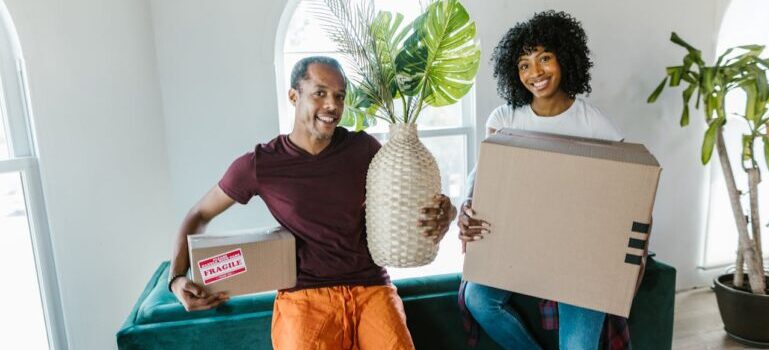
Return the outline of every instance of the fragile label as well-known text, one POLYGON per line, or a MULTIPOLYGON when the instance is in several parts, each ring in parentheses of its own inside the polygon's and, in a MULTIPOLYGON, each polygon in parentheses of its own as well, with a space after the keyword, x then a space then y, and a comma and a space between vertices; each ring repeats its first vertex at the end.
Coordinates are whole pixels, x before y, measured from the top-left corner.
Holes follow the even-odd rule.
POLYGON ((236 249, 231 251, 207 258, 198 261, 198 266, 204 285, 211 284, 247 272, 244 258, 241 249, 236 249))

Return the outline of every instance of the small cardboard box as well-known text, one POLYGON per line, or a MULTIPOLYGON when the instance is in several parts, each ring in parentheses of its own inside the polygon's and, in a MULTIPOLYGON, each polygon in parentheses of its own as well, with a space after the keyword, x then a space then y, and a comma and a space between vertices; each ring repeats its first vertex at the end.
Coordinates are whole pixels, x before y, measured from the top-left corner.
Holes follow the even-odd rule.
POLYGON ((473 207, 478 216, 491 223, 491 233, 484 235, 484 239, 468 244, 463 273, 466 280, 507 290, 627 317, 629 313, 640 268, 641 258, 647 246, 653 206, 661 170, 657 161, 643 145, 506 129, 488 138, 481 144, 473 198, 473 207))
POLYGON ((188 235, 189 255, 193 281, 207 289, 210 293, 226 292, 231 296, 254 293, 272 290, 290 288, 296 286, 296 256, 294 236, 282 227, 264 230, 251 230, 222 234, 188 235))

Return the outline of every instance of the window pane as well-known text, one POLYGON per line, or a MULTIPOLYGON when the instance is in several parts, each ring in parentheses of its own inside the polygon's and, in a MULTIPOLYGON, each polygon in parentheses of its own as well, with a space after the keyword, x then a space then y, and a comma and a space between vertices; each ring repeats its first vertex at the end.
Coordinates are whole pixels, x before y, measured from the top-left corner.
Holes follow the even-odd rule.
POLYGON ((336 51, 336 45, 328 38, 324 29, 317 22, 314 17, 308 10, 308 1, 301 1, 298 5, 289 24, 286 34, 284 49, 285 53, 321 52, 326 51, 336 51))
MULTIPOLYGON (((710 201, 705 251, 703 262, 704 266, 708 267, 735 263, 738 235, 724 178, 718 157, 714 154, 711 165, 710 194, 710 201)), ((769 12, 769 2, 760 0, 731 1, 725 12, 718 37, 716 54, 720 54, 731 47, 748 44, 769 45, 769 22, 766 21, 765 14, 769 12)), ((727 109, 728 122, 724 129, 724 138, 731 161, 737 187, 747 192, 748 182, 747 177, 739 164, 742 152, 742 134, 750 134, 751 130, 742 117, 734 114, 744 114, 746 98, 744 91, 736 88, 727 95, 725 104, 727 109)), ((758 187, 760 218, 764 220, 762 226, 766 223, 766 219, 769 215, 769 188, 764 180, 758 187)), ((764 147, 760 139, 754 146, 760 170, 767 169, 765 159, 760 152, 764 147)), ((744 211, 749 212, 749 196, 741 196, 744 211)), ((769 239, 763 239, 763 252, 769 251, 769 239)), ((764 258, 769 258, 766 253, 764 258)))
MULTIPOLYGON (((309 10, 310 6, 307 1, 301 1, 297 7, 289 24, 284 45, 284 57, 283 61, 284 79, 286 89, 290 88, 290 74, 294 64, 301 58, 316 55, 322 55, 334 57, 341 63, 349 78, 354 78, 354 73, 350 66, 341 55, 335 53, 337 48, 333 41, 327 38, 325 31, 309 10)), ((420 130, 440 128, 462 127, 462 109, 461 102, 453 105, 439 108, 433 108, 425 105, 419 119, 420 130)), ((404 15, 404 24, 413 20, 421 11, 420 1, 408 0, 375 0, 376 10, 393 11, 398 12, 404 15)), ((279 102, 288 104, 288 115, 280 117, 280 133, 288 133, 293 128, 293 108, 286 99, 279 102)), ((377 120, 376 124, 366 130, 371 133, 388 133, 388 123, 383 120, 377 120)), ((402 111, 401 101, 395 101, 396 105, 395 109, 398 113, 402 111)))
POLYGON ((387 270, 392 280, 416 277, 462 272, 462 269, 464 256, 461 252, 461 241, 457 238, 459 233, 458 228, 455 223, 452 223, 449 230, 439 245, 439 252, 435 259, 431 264, 424 266, 412 268, 398 268, 388 267, 387 270))
POLYGON ((453 199, 457 199, 465 195, 465 183, 467 171, 466 166, 467 162, 466 157, 467 152, 466 139, 466 135, 455 135, 451 136, 427 137, 421 139, 424 144, 432 153, 436 159, 440 168, 441 176, 442 192, 453 199))
MULTIPOLYGON (((336 51, 336 45, 327 36, 323 28, 314 17, 310 10, 312 8, 308 1, 301 1, 298 5, 290 21, 284 45, 284 53, 318 52, 331 51, 336 51)), ((374 0, 375 11, 383 11, 398 12, 404 15, 404 19, 402 26, 412 21, 420 13, 421 9, 420 2, 413 0, 374 0)), ((349 0, 352 2, 359 2, 355 0, 349 0)))
POLYGON ((0 174, 0 258, 11 263, 5 265, 3 280, 7 281, 0 290, 0 300, 6 301, 0 316, 0 349, 48 349, 47 337, 44 317, 33 252, 21 178, 19 173, 0 174))
MULTIPOLYGON (((710 201, 705 251, 703 262, 705 268, 725 264, 734 264, 738 245, 738 234, 726 185, 718 157, 714 154, 710 166, 711 170, 710 189, 710 201)), ((738 188, 747 191, 748 185, 748 177, 739 165, 742 153, 741 144, 742 134, 750 134, 750 129, 746 122, 740 116, 729 120, 728 126, 724 128, 723 134, 728 153, 732 161, 733 173, 738 188)), ((729 94, 726 101, 727 112, 741 113, 745 109, 744 93, 740 91, 735 91, 729 94)), ((765 221, 769 214, 769 187, 762 182, 758 187, 759 207, 759 217, 765 221)), ((741 196, 743 209, 748 211, 750 207, 749 195, 741 196)), ((767 165, 763 156, 756 157, 760 169, 767 169, 767 165)), ((765 239, 762 241, 763 251, 769 251, 769 240, 765 239)), ((757 151, 763 149, 763 143, 759 139, 754 146, 757 151)), ((765 253, 764 258, 769 258, 765 253)))
POLYGON ((462 127, 462 104, 461 100, 453 105, 436 108, 425 106, 426 107, 417 120, 420 127, 420 129, 432 129, 439 128, 462 127))

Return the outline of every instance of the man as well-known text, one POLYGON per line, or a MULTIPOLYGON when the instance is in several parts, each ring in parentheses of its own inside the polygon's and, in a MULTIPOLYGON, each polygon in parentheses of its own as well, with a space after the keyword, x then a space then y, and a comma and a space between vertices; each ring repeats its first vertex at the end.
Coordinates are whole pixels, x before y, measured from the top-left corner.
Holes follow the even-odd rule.
MULTIPOLYGON (((276 349, 414 349, 406 324, 402 303, 384 268, 374 264, 366 245, 364 213, 366 171, 371 160, 380 147, 376 139, 363 132, 351 132, 337 126, 343 111, 347 80, 337 61, 326 57, 309 57, 298 62, 292 71, 289 98, 295 109, 294 130, 288 135, 281 135, 235 160, 217 186, 213 187, 185 217, 175 243, 169 282, 169 287, 187 310, 201 310, 215 307, 229 299, 225 294, 209 294, 185 277, 189 264, 186 235, 202 232, 208 222, 235 203, 245 204, 254 196, 259 195, 278 222, 296 236, 298 277, 295 289, 279 291, 274 307, 272 326, 272 342, 276 349)), ((446 196, 438 195, 432 206, 422 209, 423 216, 420 222, 424 235, 432 237, 437 244, 446 232, 457 212, 446 196)))

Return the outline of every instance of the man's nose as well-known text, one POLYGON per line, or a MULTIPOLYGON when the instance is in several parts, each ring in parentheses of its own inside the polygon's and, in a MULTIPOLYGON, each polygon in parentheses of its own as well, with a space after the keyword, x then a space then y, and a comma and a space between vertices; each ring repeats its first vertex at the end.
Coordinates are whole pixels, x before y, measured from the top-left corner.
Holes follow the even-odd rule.
POLYGON ((324 103, 324 107, 327 111, 332 112, 334 112, 341 107, 340 104, 341 102, 338 101, 334 98, 333 97, 325 99, 324 103))

